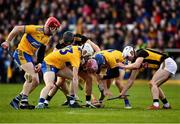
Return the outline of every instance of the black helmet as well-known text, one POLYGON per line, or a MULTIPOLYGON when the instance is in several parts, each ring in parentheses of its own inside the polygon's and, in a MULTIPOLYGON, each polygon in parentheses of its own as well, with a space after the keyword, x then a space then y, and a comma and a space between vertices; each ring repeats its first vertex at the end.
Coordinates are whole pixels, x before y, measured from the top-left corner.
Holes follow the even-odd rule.
POLYGON ((72 32, 68 31, 66 31, 65 33, 64 31, 63 37, 64 43, 67 44, 72 44, 74 40, 74 34, 72 32))

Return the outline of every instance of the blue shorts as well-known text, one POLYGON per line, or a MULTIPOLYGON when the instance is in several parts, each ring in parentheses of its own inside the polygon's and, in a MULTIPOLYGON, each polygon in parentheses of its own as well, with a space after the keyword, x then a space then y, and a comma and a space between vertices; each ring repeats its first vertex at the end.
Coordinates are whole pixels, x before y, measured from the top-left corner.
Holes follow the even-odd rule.
POLYGON ((46 64, 47 63, 43 61, 42 63, 41 70, 43 73, 44 74, 46 72, 51 71, 55 73, 56 73, 60 70, 58 69, 57 68, 50 65, 46 64))
POLYGON ((15 61, 20 65, 25 64, 29 62, 32 62, 33 64, 33 60, 32 56, 20 50, 15 50, 14 54, 13 55, 14 61, 15 61))

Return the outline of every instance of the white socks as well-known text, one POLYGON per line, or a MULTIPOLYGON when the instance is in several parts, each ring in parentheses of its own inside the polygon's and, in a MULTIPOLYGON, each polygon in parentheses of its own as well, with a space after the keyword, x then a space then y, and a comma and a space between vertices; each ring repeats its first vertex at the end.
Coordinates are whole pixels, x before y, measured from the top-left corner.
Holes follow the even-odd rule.
POLYGON ((156 107, 159 107, 159 102, 155 102, 152 104, 156 107))

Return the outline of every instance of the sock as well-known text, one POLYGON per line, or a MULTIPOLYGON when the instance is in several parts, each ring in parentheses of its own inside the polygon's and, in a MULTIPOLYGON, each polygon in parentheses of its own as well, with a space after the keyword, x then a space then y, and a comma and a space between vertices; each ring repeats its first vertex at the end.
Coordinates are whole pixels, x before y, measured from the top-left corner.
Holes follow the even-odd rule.
POLYGON ((86 95, 86 104, 90 104, 91 102, 91 95, 89 96, 90 95, 86 95))
POLYGON ((104 92, 102 91, 100 91, 100 96, 99 101, 103 101, 105 97, 104 92))
POLYGON ((104 88, 102 84, 98 84, 98 88, 100 92, 103 92, 104 88))
POLYGON ((161 100, 165 107, 169 107, 170 106, 166 98, 165 98, 161 100))
POLYGON ((48 102, 52 99, 52 98, 53 97, 48 95, 46 99, 48 102))
POLYGON ((125 106, 126 105, 130 105, 129 100, 128 99, 124 99, 125 106))
POLYGON ((159 100, 158 99, 154 99, 153 101, 153 105, 157 107, 159 107, 159 100))
POLYGON ((90 101, 86 101, 86 104, 91 104, 91 102, 90 101))
POLYGON ((28 102, 28 96, 23 94, 22 93, 22 98, 21 102, 23 105, 23 103, 27 104, 28 102))
POLYGON ((18 95, 14 98, 15 101, 20 102, 21 98, 22 100, 22 95, 20 94, 18 95))
POLYGON ((44 104, 48 105, 50 103, 48 102, 50 101, 46 100, 45 99, 44 104))
POLYGON ((90 101, 91 99, 91 95, 86 95, 86 101, 90 101))
POLYGON ((70 97, 68 96, 66 96, 67 101, 70 101, 70 97))
POLYGON ((75 102, 75 95, 71 95, 69 99, 70 99, 70 104, 74 104, 75 102))
POLYGON ((39 101, 38 105, 39 104, 43 104, 45 101, 45 99, 44 98, 40 98, 39 101))

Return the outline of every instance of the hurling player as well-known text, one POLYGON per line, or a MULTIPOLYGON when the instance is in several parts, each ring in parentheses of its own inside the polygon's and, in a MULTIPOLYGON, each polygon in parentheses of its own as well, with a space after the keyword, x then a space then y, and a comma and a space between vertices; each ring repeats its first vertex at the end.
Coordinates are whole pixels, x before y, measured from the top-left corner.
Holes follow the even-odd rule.
POLYGON ((171 76, 171 75, 175 75, 175 74, 177 70, 177 65, 175 61, 167 55, 163 53, 150 49, 140 49, 136 51, 130 46, 126 46, 123 51, 123 57, 128 60, 133 62, 132 64, 121 66, 122 68, 127 69, 132 69, 132 72, 127 84, 123 89, 121 93, 121 95, 125 94, 127 91, 132 85, 141 66, 143 66, 147 68, 154 68, 158 69, 153 76, 150 82, 149 83, 153 100, 153 105, 150 106, 146 109, 150 109, 155 110, 160 109, 159 100, 160 99, 163 103, 163 108, 166 109, 170 109, 171 107, 168 101, 167 100, 165 95, 163 91, 160 87, 163 83, 167 81, 171 76))
POLYGON ((53 17, 49 17, 46 22, 45 25, 23 25, 15 26, 8 36, 5 42, 4 41, 1 45, 4 49, 8 49, 10 43, 18 34, 23 33, 23 35, 19 43, 17 48, 14 53, 13 58, 14 56, 14 61, 16 61, 20 67, 22 69, 26 72, 25 74, 26 80, 23 86, 23 88, 19 95, 18 95, 12 100, 10 104, 13 108, 17 109, 21 108, 22 109, 32 109, 35 107, 34 106, 29 104, 28 101, 28 96, 36 87, 39 83, 39 78, 37 73, 40 69, 40 64, 44 57, 44 52, 47 44, 48 44, 50 37, 51 36, 55 33, 60 26, 60 22, 55 18, 53 17), (38 63, 36 67, 35 66, 32 58, 35 54, 37 50, 39 50, 38 55, 38 63), (20 107, 19 104, 20 100, 21 102, 20 107))
MULTIPOLYGON (((104 99, 104 95, 111 95, 111 93, 108 89, 110 88, 110 85, 112 81, 112 79, 115 79, 115 83, 119 90, 120 93, 124 86, 123 85, 121 82, 123 78, 121 75, 122 74, 121 71, 122 71, 119 67, 124 60, 120 51, 112 49, 108 49, 110 50, 103 50, 99 52, 94 55, 94 58, 88 60, 87 65, 88 70, 94 72, 92 71, 96 71, 97 74, 100 74, 101 71, 102 73, 104 69, 106 73, 102 78, 100 75, 97 75, 97 79, 102 81, 102 83, 103 87, 100 86, 101 96, 99 100, 102 101, 104 99)), ((130 109, 131 109, 131 106, 126 96, 124 99, 125 104, 125 108, 130 109)))

